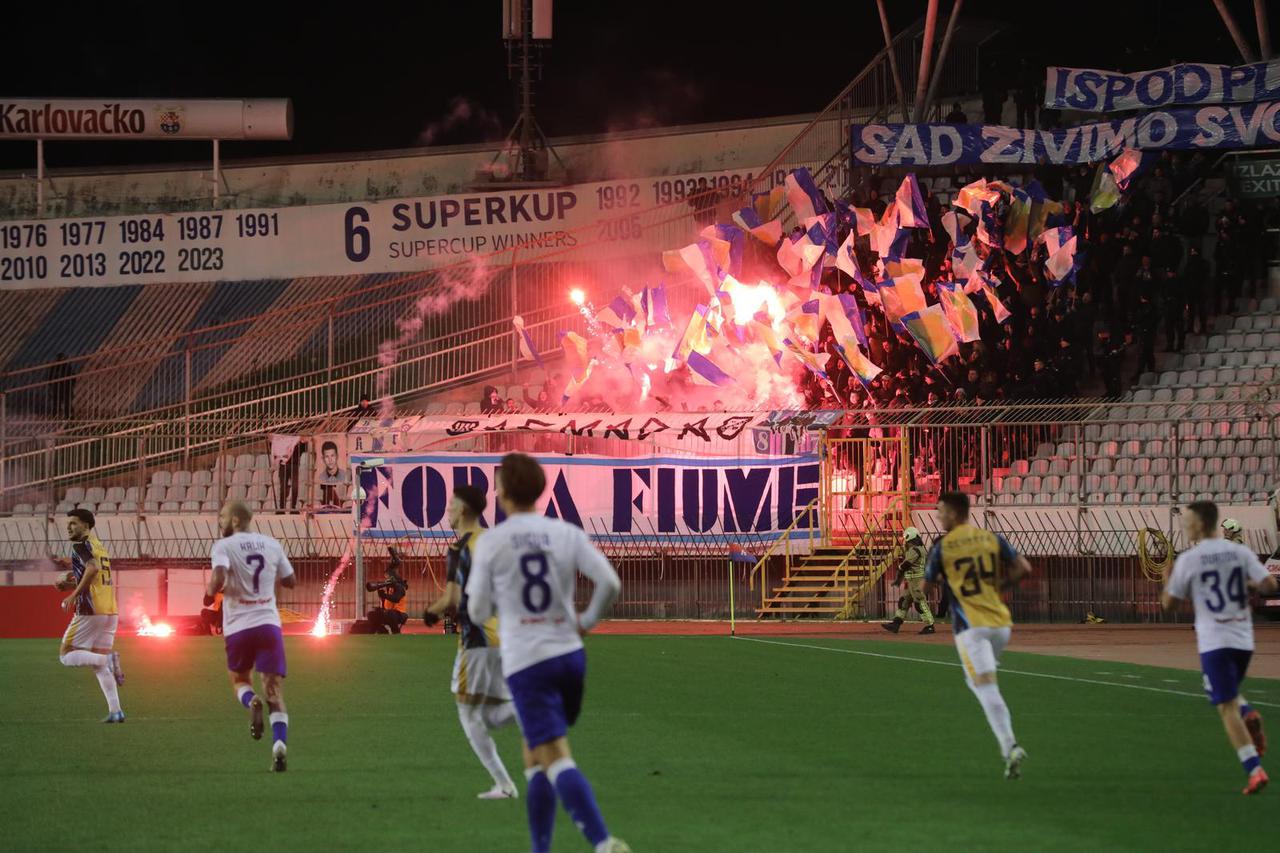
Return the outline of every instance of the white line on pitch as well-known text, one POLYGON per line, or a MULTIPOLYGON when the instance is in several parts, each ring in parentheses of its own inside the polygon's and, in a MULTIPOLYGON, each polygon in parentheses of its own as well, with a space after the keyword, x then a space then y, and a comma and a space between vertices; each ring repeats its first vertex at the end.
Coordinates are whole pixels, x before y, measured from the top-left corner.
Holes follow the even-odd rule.
MULTIPOLYGON (((909 662, 931 664, 957 668, 961 667, 960 663, 857 650, 763 639, 752 637, 738 636, 733 639, 766 644, 811 649, 846 654, 909 662)), ((999 673, 1131 689, 1204 699, 1204 694, 1169 689, 1137 684, 1114 682, 1068 676, 1008 669, 1001 667, 999 673)), ((1251 700, 1251 704, 1266 707, 1280 708, 1280 704, 1255 701, 1251 700)))

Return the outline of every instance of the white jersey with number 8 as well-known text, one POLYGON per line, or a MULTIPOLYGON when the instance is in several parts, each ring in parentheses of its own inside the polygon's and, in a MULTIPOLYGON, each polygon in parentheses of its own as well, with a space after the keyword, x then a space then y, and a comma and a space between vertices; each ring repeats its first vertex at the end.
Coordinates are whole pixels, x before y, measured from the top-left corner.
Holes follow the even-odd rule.
POLYGON ((1244 546, 1221 539, 1213 538, 1204 540, 1182 554, 1176 559, 1167 588, 1169 594, 1181 599, 1192 599, 1194 604, 1198 651, 1202 653, 1222 648, 1253 651, 1254 639, 1248 587, 1269 575, 1254 553, 1244 546))
POLYGON ((479 538, 472 553, 472 572, 467 582, 468 612, 473 624, 482 624, 497 612, 504 675, 508 676, 544 660, 567 654, 583 647, 580 630, 588 630, 596 624, 620 591, 619 578, 607 559, 591 543, 583 530, 569 523, 529 513, 520 513, 504 521, 479 538), (590 606, 579 616, 575 608, 575 586, 578 571, 593 581, 595 588, 590 606))
POLYGON ((281 625, 276 599, 275 590, 277 580, 293 575, 294 571, 280 543, 272 537, 252 532, 240 532, 214 542, 211 553, 212 568, 223 568, 226 573, 223 607, 223 635, 230 635, 243 630, 263 625, 281 625))

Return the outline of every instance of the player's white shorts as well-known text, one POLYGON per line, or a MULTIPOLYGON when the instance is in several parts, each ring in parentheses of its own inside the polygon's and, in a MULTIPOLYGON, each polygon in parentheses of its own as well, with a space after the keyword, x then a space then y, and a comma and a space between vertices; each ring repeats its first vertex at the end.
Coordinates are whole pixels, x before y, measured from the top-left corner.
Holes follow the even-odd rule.
POLYGON ((1011 635, 1011 627, 972 627, 954 635, 955 641, 967 678, 971 680, 980 675, 996 672, 1000 656, 1009 642, 1011 635))
POLYGON ((459 702, 491 700, 509 701, 512 697, 503 675, 502 665, 499 649, 487 647, 460 648, 455 658, 451 682, 451 690, 457 697, 459 702))
POLYGON ((118 615, 74 615, 65 632, 62 642, 62 651, 78 650, 111 649, 118 624, 118 615))

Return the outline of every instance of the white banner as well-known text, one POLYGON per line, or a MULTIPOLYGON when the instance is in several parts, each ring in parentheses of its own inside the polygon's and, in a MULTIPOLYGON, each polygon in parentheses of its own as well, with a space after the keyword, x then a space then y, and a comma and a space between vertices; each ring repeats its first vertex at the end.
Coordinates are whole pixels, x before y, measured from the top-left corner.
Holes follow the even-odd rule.
POLYGON ((1239 66, 1201 63, 1184 63, 1159 69, 1131 73, 1049 66, 1047 70, 1044 104, 1047 108, 1070 109, 1088 112, 1108 112, 1223 103, 1264 101, 1280 99, 1280 59, 1239 66))
POLYGON ((420 271, 519 247, 537 250, 574 247, 581 241, 601 242, 605 256, 671 248, 659 233, 647 234, 638 213, 659 203, 678 201, 713 186, 734 194, 754 177, 750 171, 742 170, 580 184, 556 188, 516 189, 434 197, 268 209, 138 215, 116 217, 0 222, 0 290, 56 286, 99 286, 144 283, 228 281, 420 271))
POLYGON ((289 99, 200 99, 160 100, 138 99, 76 99, 0 98, 0 140, 119 140, 124 139, 287 140, 292 137, 292 105, 289 99))
MULTIPOLYGON (((635 457, 629 458, 547 455, 537 457, 547 476, 547 488, 538 505, 539 512, 580 526, 597 539, 680 543, 702 534, 724 534, 740 545, 776 540, 818 494, 820 466, 816 455, 799 455, 768 459, 635 457)), ((501 456, 477 454, 401 454, 372 457, 352 454, 351 461, 368 497, 363 512, 372 516, 372 526, 362 534, 371 538, 395 538, 408 532, 427 537, 452 537, 444 514, 453 489, 466 483, 483 488, 489 499, 483 522, 489 527, 503 519, 492 489, 501 456), (367 470, 357 467, 368 459, 378 466, 367 470)))

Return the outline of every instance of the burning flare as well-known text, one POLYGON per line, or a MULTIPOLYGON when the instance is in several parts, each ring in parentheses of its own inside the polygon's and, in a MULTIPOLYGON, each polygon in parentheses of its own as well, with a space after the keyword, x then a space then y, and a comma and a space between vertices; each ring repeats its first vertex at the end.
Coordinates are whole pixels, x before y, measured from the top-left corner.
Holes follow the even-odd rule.
POLYGON ((139 611, 136 616, 137 622, 137 636, 168 637, 174 635, 174 629, 170 624, 162 622, 154 624, 144 612, 139 611))

